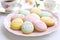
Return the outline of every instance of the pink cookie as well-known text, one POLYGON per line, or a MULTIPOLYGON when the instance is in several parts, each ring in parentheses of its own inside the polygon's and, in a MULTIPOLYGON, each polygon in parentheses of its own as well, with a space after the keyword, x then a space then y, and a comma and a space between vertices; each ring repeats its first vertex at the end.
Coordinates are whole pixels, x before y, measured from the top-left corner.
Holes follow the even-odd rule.
POLYGON ((22 14, 12 14, 11 17, 11 19, 18 18, 24 19, 26 17, 22 14))
POLYGON ((34 17, 36 19, 40 20, 40 17, 36 14, 31 14, 30 16, 34 17))
POLYGON ((37 20, 40 20, 40 17, 39 16, 35 14, 30 14, 32 15, 26 16, 24 20, 27 21, 29 21, 33 23, 37 20))
POLYGON ((47 26, 44 22, 40 21, 36 21, 34 22, 35 28, 37 31, 41 31, 42 32, 47 30, 47 26))

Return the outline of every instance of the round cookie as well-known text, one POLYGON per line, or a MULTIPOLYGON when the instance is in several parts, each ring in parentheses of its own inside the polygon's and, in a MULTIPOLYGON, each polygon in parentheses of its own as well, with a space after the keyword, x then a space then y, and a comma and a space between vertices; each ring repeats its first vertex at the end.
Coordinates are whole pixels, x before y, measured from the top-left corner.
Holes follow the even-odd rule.
POLYGON ((22 26, 21 28, 23 33, 28 34, 32 33, 34 31, 34 27, 32 23, 28 21, 25 21, 22 26))
POLYGON ((41 12, 39 15, 40 17, 44 17, 44 16, 48 17, 52 17, 52 14, 50 12, 44 11, 45 12, 41 12))
POLYGON ((36 30, 40 32, 46 31, 47 29, 47 25, 43 22, 40 20, 41 21, 35 21, 34 23, 35 27, 35 31, 36 30))
POLYGON ((40 9, 36 8, 33 8, 29 11, 32 13, 39 14, 41 12, 40 9))
POLYGON ((47 26, 50 27, 54 25, 55 24, 55 20, 49 17, 41 17, 41 20, 46 23, 47 26))
POLYGON ((24 16, 30 15, 30 12, 27 10, 20 9, 19 12, 21 14, 26 15, 24 16))
POLYGON ((17 30, 21 29, 22 23, 23 25, 23 20, 20 18, 16 18, 12 20, 11 25, 11 29, 16 30, 17 30))

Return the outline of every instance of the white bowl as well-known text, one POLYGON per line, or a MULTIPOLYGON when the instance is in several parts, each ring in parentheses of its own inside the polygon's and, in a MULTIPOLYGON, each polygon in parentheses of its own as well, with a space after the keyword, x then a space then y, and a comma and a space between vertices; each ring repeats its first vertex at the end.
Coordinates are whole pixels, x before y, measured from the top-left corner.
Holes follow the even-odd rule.
MULTIPOLYGON (((53 16, 53 17, 56 21, 54 26, 53 27, 49 27, 45 32, 34 32, 30 34, 24 34, 20 31, 16 31, 11 29, 10 26, 11 22, 11 18, 13 18, 13 17, 18 15, 16 14, 12 13, 14 14, 10 14, 7 16, 6 17, 4 20, 4 27, 10 32, 16 35, 23 36, 41 36, 46 35, 55 31, 58 27, 59 23, 59 19, 55 14, 55 13, 50 12, 53 16)), ((42 11, 44 11, 43 9, 42 11)), ((18 16, 18 17, 19 17, 20 16, 18 16)))

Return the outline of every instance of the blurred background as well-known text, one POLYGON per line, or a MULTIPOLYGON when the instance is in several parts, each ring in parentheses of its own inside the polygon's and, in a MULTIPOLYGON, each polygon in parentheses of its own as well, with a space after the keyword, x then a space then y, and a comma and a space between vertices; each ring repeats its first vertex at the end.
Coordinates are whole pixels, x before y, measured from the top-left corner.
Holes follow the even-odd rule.
MULTIPOLYGON (((51 7, 56 8, 54 9, 54 12, 59 11, 60 10, 60 0, 50 0, 50 1, 49 0, 47 1, 47 0, 44 0, 45 2, 48 2, 49 1, 49 3, 52 3, 52 5, 54 5, 54 6, 51 7), (54 2, 52 2, 52 1, 55 1, 56 2, 56 4, 54 4, 54 2), (57 6, 55 7, 55 5, 57 6), (51 2, 50 2, 51 1, 51 2)), ((20 4, 18 4, 18 5, 22 4, 22 7, 21 8, 25 9, 25 8, 28 9, 28 8, 32 8, 33 7, 33 5, 29 5, 24 3, 24 2, 22 2, 23 0, 21 1, 20 0, 15 0, 16 1, 16 5, 17 3, 20 3, 20 4), (28 5, 28 6, 27 6, 28 5)), ((5 0, 0 0, 0 12, 4 12, 6 10, 2 7, 1 2, 5 0)), ((40 6, 39 6, 40 9, 46 9, 44 8, 44 2, 40 2, 37 0, 39 4, 40 3, 40 6), (43 8, 42 7, 43 7, 43 8)), ((46 8, 47 9, 47 8, 46 8)), ((49 9, 50 10, 50 9, 49 9)))

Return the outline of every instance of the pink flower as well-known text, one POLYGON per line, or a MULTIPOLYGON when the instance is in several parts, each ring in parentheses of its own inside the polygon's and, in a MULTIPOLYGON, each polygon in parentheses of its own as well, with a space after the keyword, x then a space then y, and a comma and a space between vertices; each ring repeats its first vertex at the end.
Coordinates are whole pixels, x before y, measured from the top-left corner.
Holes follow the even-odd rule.
POLYGON ((7 8, 10 6, 7 4, 5 4, 4 7, 7 8))

